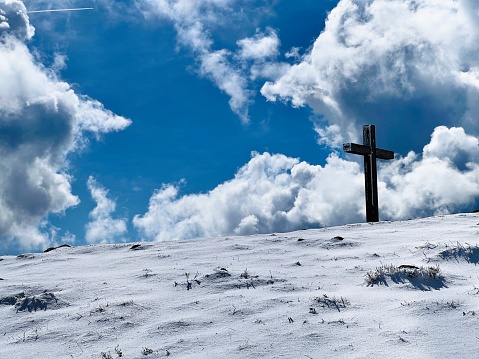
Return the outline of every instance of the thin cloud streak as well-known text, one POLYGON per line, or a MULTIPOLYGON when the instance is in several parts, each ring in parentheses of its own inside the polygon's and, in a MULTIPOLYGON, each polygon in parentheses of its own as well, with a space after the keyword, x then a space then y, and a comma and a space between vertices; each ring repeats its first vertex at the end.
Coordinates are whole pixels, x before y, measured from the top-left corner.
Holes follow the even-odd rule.
POLYGON ((62 9, 55 9, 37 10, 28 10, 27 13, 42 13, 53 12, 72 11, 79 11, 90 10, 94 10, 94 8, 66 8, 62 9))

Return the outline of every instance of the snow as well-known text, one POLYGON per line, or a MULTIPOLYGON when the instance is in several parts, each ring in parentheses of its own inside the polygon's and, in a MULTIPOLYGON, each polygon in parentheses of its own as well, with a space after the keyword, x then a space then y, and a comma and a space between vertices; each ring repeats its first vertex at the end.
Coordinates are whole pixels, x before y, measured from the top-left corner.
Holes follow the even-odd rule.
POLYGON ((339 227, 243 237, 211 238, 182 241, 142 243, 132 250, 133 244, 99 245, 72 248, 62 247, 48 252, 0 257, 0 358, 259 358, 477 358, 479 312, 478 244, 479 218, 477 214, 459 214, 399 222, 381 222, 373 224, 353 224, 339 227))

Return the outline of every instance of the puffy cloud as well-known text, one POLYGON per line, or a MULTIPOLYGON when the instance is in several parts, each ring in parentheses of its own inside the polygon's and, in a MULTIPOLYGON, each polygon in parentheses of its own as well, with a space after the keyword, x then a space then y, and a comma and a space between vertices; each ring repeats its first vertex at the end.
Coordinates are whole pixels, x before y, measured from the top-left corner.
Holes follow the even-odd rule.
POLYGON ((448 128, 444 126, 440 126, 436 128, 431 137, 431 142, 424 147, 423 154, 424 158, 435 157, 442 159, 448 159, 457 163, 459 157, 464 157, 465 163, 474 162, 478 163, 479 157, 479 140, 475 137, 467 135, 463 128, 448 128))
POLYGON ((235 60, 239 62, 244 72, 244 77, 249 79, 251 83, 259 79, 276 79, 282 75, 290 66, 285 63, 276 61, 276 58, 279 54, 279 49, 280 41, 275 31, 271 28, 267 28, 267 32, 263 33, 258 28, 254 37, 237 40, 237 44, 239 48, 235 56, 235 60))
POLYGON ((269 34, 267 35, 259 32, 252 38, 245 38, 237 41, 237 45, 239 46, 239 57, 243 59, 247 59, 262 60, 269 57, 273 57, 279 54, 278 48, 280 43, 277 35, 273 29, 268 29, 269 34))
POLYGON ((329 157, 325 167, 311 165, 283 155, 260 154, 254 153, 252 159, 238 171, 234 179, 222 184, 207 194, 191 195, 178 197, 179 186, 166 185, 155 193, 150 200, 148 212, 143 216, 136 216, 133 223, 148 237, 162 240, 233 234, 240 235, 291 230, 323 224, 329 225, 341 223, 351 213, 358 211, 358 206, 349 209, 348 214, 343 211, 347 201, 357 192, 359 198, 362 186, 359 167, 356 163, 344 161, 333 155, 329 157))
POLYGON ((7 35, 14 36, 21 40, 30 39, 34 36, 34 27, 30 25, 26 8, 22 1, 14 0, 4 0, 0 2, 0 36, 7 35))
POLYGON ((459 124, 469 130, 477 130, 478 103, 475 99, 479 94, 479 40, 479 16, 477 2, 470 0, 455 1, 413 0, 398 1, 382 0, 341 0, 328 16, 324 30, 317 38, 311 50, 300 63, 289 66, 281 77, 264 85, 261 92, 268 100, 275 101, 280 100, 289 102, 294 106, 309 106, 324 120, 315 124, 319 134, 327 137, 330 133, 324 129, 332 124, 340 127, 342 139, 336 143, 357 140, 360 124, 373 122, 380 125, 391 137, 398 126, 404 129, 421 122, 428 132, 440 124, 451 125, 459 124))
POLYGON ((26 36, 18 34, 33 34, 29 27, 24 5, 18 1, 0 0, 0 8, 3 12, 2 25, 3 32, 0 39, 0 150, 2 157, 0 164, 0 237, 4 245, 17 245, 27 248, 38 248, 45 245, 50 236, 38 228, 50 213, 63 213, 66 209, 79 204, 79 198, 72 193, 71 188, 72 179, 68 172, 67 155, 81 148, 92 134, 96 137, 105 133, 122 130, 129 125, 131 121, 104 109, 101 103, 86 96, 75 93, 68 83, 61 81, 53 70, 46 68, 35 59, 23 41, 26 36), (25 20, 20 26, 18 18, 12 22, 12 11, 25 20))
MULTIPOLYGON (((315 166, 286 156, 254 153, 250 161, 239 170, 233 179, 222 184, 205 194, 179 196, 179 186, 165 185, 151 197, 147 214, 135 216, 133 223, 147 238, 161 240, 223 235, 238 235, 287 231, 311 227, 336 225, 364 221, 365 212, 364 195, 364 176, 358 164, 341 158, 333 153, 327 159, 326 166, 315 166)), ((404 158, 399 157, 390 162, 381 162, 379 168, 379 199, 381 218, 392 220, 406 219, 412 217, 447 213, 471 205, 479 196, 479 165, 469 162, 463 170, 457 165, 458 153, 463 152, 467 158, 474 158, 477 154, 478 139, 465 133, 462 128, 437 127, 433 132, 430 143, 424 147, 422 156, 411 152, 404 158)))
POLYGON ((423 148, 422 157, 420 161, 414 152, 410 152, 407 156, 392 162, 382 168, 380 176, 385 183, 379 193, 383 215, 393 219, 399 219, 443 213, 459 210, 472 206, 479 196, 479 165, 477 161, 479 146, 479 141, 477 137, 467 135, 463 128, 448 128, 444 126, 438 126, 433 132, 430 143, 423 148))
POLYGON ((126 219, 114 219, 110 216, 116 210, 116 203, 107 197, 108 191, 97 183, 97 182, 91 175, 88 180, 87 185, 92 197, 97 203, 96 207, 91 211, 89 215, 92 220, 85 227, 86 231, 85 238, 88 243, 112 243, 121 240, 127 232, 126 219))

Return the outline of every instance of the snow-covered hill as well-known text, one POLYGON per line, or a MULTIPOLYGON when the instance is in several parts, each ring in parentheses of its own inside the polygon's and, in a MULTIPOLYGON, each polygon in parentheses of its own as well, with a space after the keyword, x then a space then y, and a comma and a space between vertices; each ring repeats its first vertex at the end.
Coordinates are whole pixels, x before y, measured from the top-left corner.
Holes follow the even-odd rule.
POLYGON ((48 252, 0 257, 0 358, 259 358, 476 358, 479 344, 479 246, 479 216, 475 214, 460 214, 409 221, 346 225, 340 227, 244 237, 212 238, 170 242, 92 246, 71 248, 63 247, 48 252))

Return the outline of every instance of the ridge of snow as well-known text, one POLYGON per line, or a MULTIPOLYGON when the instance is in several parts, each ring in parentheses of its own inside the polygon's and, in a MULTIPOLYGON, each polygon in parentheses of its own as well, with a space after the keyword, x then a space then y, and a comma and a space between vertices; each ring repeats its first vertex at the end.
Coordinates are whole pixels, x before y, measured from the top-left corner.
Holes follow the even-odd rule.
POLYGON ((477 273, 479 218, 477 214, 459 214, 406 221, 356 224, 328 228, 242 237, 226 237, 164 242, 132 244, 98 245, 56 249, 49 252, 0 257, 0 358, 258 358, 421 358, 476 357, 479 337, 476 330, 479 323, 479 278, 477 273), (438 276, 430 277, 426 274, 430 268, 440 268, 438 276), (381 274, 379 281, 367 283, 369 277, 381 274))

